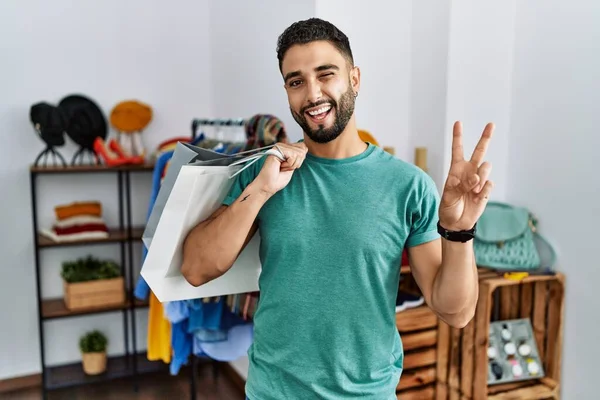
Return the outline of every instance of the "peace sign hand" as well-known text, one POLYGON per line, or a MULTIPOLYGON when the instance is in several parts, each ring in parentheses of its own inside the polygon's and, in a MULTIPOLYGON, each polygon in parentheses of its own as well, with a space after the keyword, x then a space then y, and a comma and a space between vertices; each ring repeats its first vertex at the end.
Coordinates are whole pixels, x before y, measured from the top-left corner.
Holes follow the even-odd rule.
POLYGON ((493 186, 492 182, 488 180, 492 165, 488 162, 482 162, 495 126, 491 123, 487 124, 477 145, 469 161, 465 160, 463 155, 462 132, 462 126, 461 122, 455 122, 453 129, 452 161, 441 199, 439 211, 440 225, 447 230, 456 231, 472 229, 484 211, 493 186))

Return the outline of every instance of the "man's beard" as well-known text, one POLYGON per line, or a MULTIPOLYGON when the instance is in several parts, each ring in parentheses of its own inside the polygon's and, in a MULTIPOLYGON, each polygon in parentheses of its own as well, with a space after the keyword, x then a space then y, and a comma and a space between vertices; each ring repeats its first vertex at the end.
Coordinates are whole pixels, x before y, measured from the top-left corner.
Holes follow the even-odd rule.
POLYGON ((337 138, 344 130, 353 114, 355 105, 355 98, 353 90, 350 86, 348 90, 339 98, 339 103, 333 99, 329 100, 324 100, 310 104, 303 108, 299 114, 292 110, 291 111, 295 120, 312 141, 319 143, 327 143, 337 138), (324 125, 319 125, 319 128, 313 130, 310 126, 305 113, 307 109, 318 106, 323 104, 331 104, 332 109, 329 112, 335 111, 335 121, 331 127, 325 129, 324 125))

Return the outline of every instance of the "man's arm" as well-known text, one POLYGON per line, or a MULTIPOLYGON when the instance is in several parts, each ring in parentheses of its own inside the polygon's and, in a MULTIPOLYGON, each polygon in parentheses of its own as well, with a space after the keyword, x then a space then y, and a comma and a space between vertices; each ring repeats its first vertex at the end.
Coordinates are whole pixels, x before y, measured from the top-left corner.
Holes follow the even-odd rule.
POLYGON ((288 184, 295 170, 302 166, 307 151, 305 143, 286 144, 278 142, 277 147, 286 160, 282 161, 273 156, 266 157, 264 164, 257 173, 250 168, 238 175, 226 202, 229 206, 223 205, 215 213, 192 229, 185 239, 183 246, 183 258, 181 270, 182 274, 189 283, 195 286, 199 286, 219 277, 227 272, 232 266, 239 255, 257 231, 257 224, 256 220, 259 212, 268 199, 288 184))
POLYGON ((469 230, 473 228, 484 211, 493 186, 492 181, 488 180, 492 164, 483 161, 494 127, 493 123, 487 124, 471 157, 468 161, 464 159, 462 140, 462 124, 457 121, 453 128, 452 153, 452 162, 440 201, 431 179, 428 180, 429 190, 425 190, 415 214, 416 220, 412 229, 412 245, 408 250, 411 263, 411 268, 429 306, 448 324, 458 328, 466 326, 474 315, 479 294, 478 276, 472 240, 465 243, 452 242, 442 238, 427 242, 421 235, 437 231, 435 224, 439 220, 440 225, 448 230, 455 231, 469 230))
POLYGON ((229 270, 239 255, 257 231, 256 218, 261 208, 269 198, 269 194, 260 189, 256 184, 251 183, 230 206, 223 205, 209 218, 196 226, 185 239, 183 247, 183 261, 181 270, 182 274, 189 283, 195 286, 199 286, 219 277, 229 270))
POLYGON ((479 293, 478 277, 474 254, 472 241, 464 243, 452 242, 442 238, 430 242, 408 248, 408 252, 412 273, 423 294, 425 300, 430 307, 440 318, 453 327, 461 328, 467 325, 474 316, 479 293))

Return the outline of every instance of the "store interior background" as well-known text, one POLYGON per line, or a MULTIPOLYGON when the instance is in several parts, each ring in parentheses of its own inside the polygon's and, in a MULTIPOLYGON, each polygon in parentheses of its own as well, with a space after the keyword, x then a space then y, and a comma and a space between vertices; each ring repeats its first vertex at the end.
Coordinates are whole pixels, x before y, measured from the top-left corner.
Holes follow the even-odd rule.
MULTIPOLYGON (((330 20, 348 34, 357 64, 362 70, 362 88, 356 104, 358 126, 371 132, 381 144, 395 147, 397 156, 412 162, 414 146, 427 146, 430 172, 441 190, 449 161, 452 122, 464 121, 466 150, 470 152, 488 120, 498 126, 487 157, 493 164, 494 198, 529 207, 539 216, 542 230, 557 247, 560 267, 567 277, 562 391, 564 398, 591 399, 596 393, 597 361, 600 357, 596 316, 600 305, 596 226, 600 225, 600 183, 594 161, 599 148, 600 38, 600 3, 594 0, 422 1, 297 0, 293 2, 213 0, 144 1, 140 0, 91 2, 23 0, 0 3, 0 185, 4 204, 0 212, 3 227, 0 268, 0 380, 40 372, 34 268, 34 255, 28 168, 43 146, 29 122, 29 106, 38 101, 56 102, 67 94, 82 93, 96 100, 106 113, 119 101, 135 97, 153 106, 154 118, 142 138, 150 150, 165 138, 190 134, 190 121, 196 117, 248 117, 256 113, 272 113, 283 120, 293 141, 302 136, 290 114, 275 54, 276 37, 293 21, 315 16, 330 20)), ((40 227, 51 224, 53 205, 81 199, 101 200, 107 223, 117 223, 116 184, 114 176, 49 177, 40 182, 40 227)), ((110 340, 109 355, 122 352, 121 319, 104 314, 47 323, 47 363, 76 362, 79 358, 77 338, 92 326, 105 328, 110 340)), ((43 253, 43 296, 61 296, 62 290, 59 272, 61 260, 91 254, 117 257, 117 246, 52 249, 43 253)), ((147 211, 150 175, 134 179, 134 222, 143 223, 147 211)), ((138 343, 145 344, 147 309, 138 310, 138 343)), ((60 151, 69 159, 75 148, 70 142, 60 151)), ((244 359, 236 367, 243 372, 244 359)))

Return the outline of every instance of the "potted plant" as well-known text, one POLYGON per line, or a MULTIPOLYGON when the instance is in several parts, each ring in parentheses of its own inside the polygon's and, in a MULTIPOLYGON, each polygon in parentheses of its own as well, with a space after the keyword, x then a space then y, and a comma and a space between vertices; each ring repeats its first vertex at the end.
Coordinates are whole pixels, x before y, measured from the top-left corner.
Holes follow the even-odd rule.
POLYGON ((110 260, 102 260, 91 255, 86 257, 77 259, 74 261, 67 261, 62 264, 61 276, 63 280, 64 294, 64 299, 66 307, 71 310, 124 304, 125 300, 125 295, 124 280, 119 265, 110 260))
POLYGON ((104 334, 98 330, 94 330, 87 333, 80 338, 79 345, 82 356, 82 363, 84 372, 89 375, 97 375, 103 373, 106 369, 107 360, 106 351, 108 343, 108 340, 104 334))

